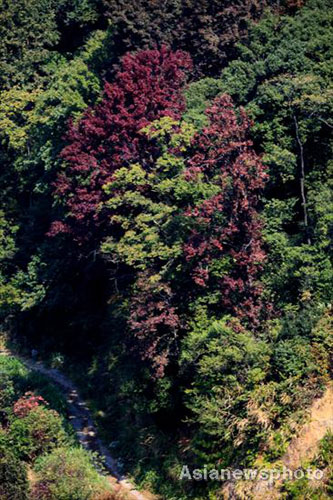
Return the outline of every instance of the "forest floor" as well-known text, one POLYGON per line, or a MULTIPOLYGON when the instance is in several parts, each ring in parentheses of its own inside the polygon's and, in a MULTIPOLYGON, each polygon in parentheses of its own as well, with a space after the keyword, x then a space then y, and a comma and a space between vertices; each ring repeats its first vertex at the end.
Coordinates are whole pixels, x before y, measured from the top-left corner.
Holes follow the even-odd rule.
POLYGON ((107 478, 113 485, 116 492, 124 494, 126 499, 131 500, 153 500, 158 498, 147 491, 138 491, 130 480, 122 474, 116 460, 110 453, 99 437, 89 409, 86 403, 82 400, 76 387, 71 380, 58 370, 46 367, 41 361, 26 358, 6 348, 1 348, 0 355, 12 356, 17 358, 30 370, 37 371, 51 379, 61 390, 68 404, 69 420, 75 431, 79 442, 85 449, 99 453, 104 459, 105 468, 108 473, 107 478))

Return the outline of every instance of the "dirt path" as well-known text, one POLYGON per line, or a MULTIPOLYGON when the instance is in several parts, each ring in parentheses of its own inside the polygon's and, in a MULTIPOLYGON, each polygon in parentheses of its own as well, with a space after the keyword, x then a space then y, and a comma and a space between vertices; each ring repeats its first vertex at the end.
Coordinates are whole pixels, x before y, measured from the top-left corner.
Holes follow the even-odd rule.
MULTIPOLYGON (((303 463, 312 460, 317 455, 320 442, 328 431, 333 432, 333 384, 329 384, 321 397, 314 400, 311 406, 308 410, 308 420, 291 441, 286 452, 276 464, 277 471, 283 467, 294 471, 302 467, 303 463)), ((223 486, 221 493, 224 500, 238 500, 243 499, 268 500, 277 500, 281 498, 280 488, 282 484, 281 480, 274 481, 271 485, 268 481, 261 480, 247 483, 231 481, 223 486)))
POLYGON ((314 458, 318 450, 318 444, 328 431, 333 431, 333 386, 329 385, 322 397, 315 400, 311 406, 308 423, 304 425, 298 435, 293 438, 285 454, 282 458, 282 463, 284 465, 292 470, 299 468, 302 462, 306 460, 310 460, 314 458))
POLYGON ((60 387, 65 397, 68 404, 68 409, 70 413, 69 418, 71 424, 75 430, 79 443, 86 449, 92 451, 97 451, 104 459, 105 466, 109 474, 107 477, 117 490, 121 493, 126 493, 128 500, 153 500, 158 498, 147 492, 139 492, 131 482, 120 471, 116 461, 111 455, 108 450, 99 438, 89 409, 86 403, 81 399, 77 389, 70 379, 58 370, 45 367, 41 361, 35 361, 21 356, 6 349, 1 349, 0 355, 12 356, 19 359, 27 368, 33 371, 37 371, 49 378, 60 387))

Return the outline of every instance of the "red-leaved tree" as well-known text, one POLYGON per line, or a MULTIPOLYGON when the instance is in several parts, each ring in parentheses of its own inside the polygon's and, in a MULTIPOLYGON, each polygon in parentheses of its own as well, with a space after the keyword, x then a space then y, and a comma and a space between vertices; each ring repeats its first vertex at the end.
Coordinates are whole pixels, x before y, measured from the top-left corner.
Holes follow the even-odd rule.
POLYGON ((262 249, 261 226, 258 214, 258 196, 268 176, 249 138, 250 121, 243 109, 237 110, 228 95, 219 96, 207 110, 210 125, 185 139, 190 129, 183 128, 180 121, 185 108, 183 92, 186 81, 186 71, 192 66, 189 57, 183 52, 172 52, 165 47, 160 50, 148 50, 125 56, 114 82, 105 86, 104 98, 95 108, 88 110, 78 124, 71 124, 68 134, 69 145, 61 152, 67 166, 56 182, 56 195, 65 200, 68 217, 53 224, 50 234, 68 231, 78 242, 96 238, 97 248, 103 242, 103 251, 115 265, 114 273, 125 271, 128 285, 123 292, 129 305, 128 330, 131 334, 132 344, 142 357, 152 365, 156 376, 162 376, 170 359, 176 361, 180 346, 179 340, 185 332, 197 300, 207 305, 208 313, 215 317, 231 313, 255 326, 259 317, 261 288, 257 278, 266 254, 262 249), (153 121, 156 132, 165 125, 168 131, 158 135, 144 132, 153 121), (131 169, 135 164, 141 181, 133 183, 131 169), (172 142, 172 134, 183 134, 185 143, 172 142), (129 241, 136 243, 135 255, 128 254, 129 241), (128 167, 128 177, 122 169, 120 179, 116 175, 121 167, 128 167), (156 121, 166 116, 172 119, 172 127, 169 120, 156 121), (144 229, 143 236, 139 231, 138 220, 144 229))
POLYGON ((130 164, 139 159, 144 162, 143 151, 149 159, 151 152, 147 147, 147 138, 139 131, 152 121, 163 116, 179 118, 186 104, 182 93, 186 80, 186 74, 191 67, 190 57, 182 51, 171 52, 166 46, 158 50, 145 50, 124 56, 113 83, 105 83, 103 101, 92 109, 89 109, 78 123, 71 123, 67 134, 68 144, 61 153, 66 165, 65 171, 59 174, 55 184, 55 193, 58 198, 65 201, 67 208, 67 216, 65 221, 55 221, 48 234, 53 235, 63 232, 72 232, 78 240, 89 239, 103 219, 103 214, 99 209, 104 199, 102 186, 111 180, 115 170, 130 164))
MULTIPOLYGON (((170 190, 159 200, 172 206, 171 222, 174 216, 179 224, 164 225, 156 245, 180 242, 184 254, 170 259, 168 252, 164 260, 162 254, 145 262, 145 272, 138 272, 136 284, 131 295, 129 325, 142 358, 149 361, 156 377, 162 376, 171 359, 175 360, 180 349, 180 340, 185 333, 195 303, 207 305, 209 314, 216 317, 229 313, 246 322, 251 329, 258 326, 262 310, 262 288, 259 279, 265 256, 262 239, 261 224, 258 211, 259 195, 267 179, 266 171, 249 138, 250 121, 243 109, 237 110, 229 96, 223 94, 215 100, 206 112, 209 119, 209 125, 195 135, 187 151, 180 152, 169 147, 170 161, 180 155, 184 157, 184 168, 180 175, 176 172, 177 184, 176 189, 178 196, 174 197, 170 190), (179 184, 183 196, 179 198, 179 184)), ((149 193, 149 188, 145 194, 147 202, 142 204, 142 209, 147 216, 148 200, 157 201, 156 189, 149 193)), ((140 185, 141 195, 145 193, 140 185)))
POLYGON ((130 315, 128 323, 131 331, 137 341, 140 355, 143 360, 147 360, 152 365, 154 373, 156 377, 162 377, 166 366, 169 362, 170 356, 175 354, 171 351, 175 346, 175 340, 180 329, 180 320, 177 310, 177 298, 173 296, 171 286, 162 282, 153 283, 148 279, 151 278, 148 271, 139 274, 136 284, 135 291, 131 300, 130 315))
POLYGON ((260 304, 261 287, 257 281, 258 273, 266 256, 262 248, 261 225, 257 210, 258 204, 258 195, 268 177, 260 159, 253 149, 253 145, 249 138, 250 121, 243 109, 237 113, 230 96, 224 95, 217 98, 206 112, 210 121, 210 125, 195 137, 193 147, 194 154, 189 160, 185 174, 188 179, 198 179, 198 182, 219 186, 217 192, 212 196, 188 208, 186 214, 194 222, 189 239, 184 246, 186 260, 190 263, 193 280, 200 287, 207 288, 212 292, 217 289, 221 295, 221 305, 225 309, 233 312, 241 318, 245 316, 254 324, 258 319, 260 304))

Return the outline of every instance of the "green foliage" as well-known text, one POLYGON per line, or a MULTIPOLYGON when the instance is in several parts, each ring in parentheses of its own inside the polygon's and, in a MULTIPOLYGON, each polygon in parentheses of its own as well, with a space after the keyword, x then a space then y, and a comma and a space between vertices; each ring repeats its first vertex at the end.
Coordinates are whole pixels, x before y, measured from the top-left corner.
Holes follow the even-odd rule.
POLYGON ((24 364, 16 358, 11 356, 0 356, 0 370, 1 374, 5 375, 13 379, 20 377, 24 377, 27 375, 28 371, 24 364))
POLYGON ((35 460, 38 456, 47 452, 66 443, 68 439, 63 427, 63 419, 54 411, 41 406, 35 408, 28 413, 28 415, 22 418, 12 418, 8 434, 8 438, 15 451, 15 454, 22 459, 31 461, 35 460))
POLYGON ((199 448, 202 460, 210 460, 220 450, 224 450, 219 458, 227 463, 233 453, 254 430, 259 435, 271 426, 271 415, 275 415, 272 401, 274 390, 271 384, 263 385, 269 371, 271 348, 265 341, 257 339, 253 334, 244 330, 230 318, 226 318, 207 325, 203 328, 203 316, 201 311, 199 323, 188 336, 183 347, 184 354, 183 359, 187 370, 195 371, 194 380, 192 388, 186 390, 188 406, 195 415, 195 422, 198 427, 198 432, 193 445, 199 448))
MULTIPOLYGON (((112 222, 117 223, 123 230, 122 236, 118 241, 113 237, 106 239, 101 248, 103 253, 112 255, 113 261, 118 260, 143 271, 154 260, 164 262, 166 266, 170 260, 178 257, 182 252, 180 235, 182 231, 182 220, 179 214, 179 204, 184 198, 189 200, 192 185, 183 178, 182 174, 185 167, 185 160, 180 156, 169 152, 172 147, 180 152, 185 151, 189 145, 194 134, 194 128, 185 122, 180 124, 169 117, 165 117, 158 121, 154 122, 142 131, 156 141, 162 147, 161 155, 148 173, 141 165, 135 164, 128 167, 121 168, 115 173, 113 182, 104 186, 105 193, 112 193, 115 189, 119 194, 106 201, 106 206, 113 211, 112 222), (140 187, 145 188, 146 194, 140 187)), ((201 187, 196 187, 198 197, 201 187)))
MULTIPOLYGON (((220 0, 203 0, 199 3, 192 0, 156 0, 152 2, 137 0, 130 2, 123 0, 105 0, 106 13, 115 29, 114 35, 116 54, 120 57, 124 52, 164 45, 171 46, 173 50, 180 49, 188 51, 193 59, 195 67, 195 75, 217 75, 228 59, 232 59, 235 53, 234 46, 241 38, 246 37, 249 21, 259 19, 265 8, 269 6, 275 7, 281 3, 274 0, 240 0, 236 3, 220 0)), ((282 4, 288 3, 282 0, 282 4)))
POLYGON ((34 0, 6 1, 2 0, 0 4, 0 19, 1 28, 0 37, 1 41, 0 48, 0 58, 1 62, 0 71, 0 85, 8 87, 11 83, 21 83, 25 82, 34 76, 35 69, 42 65, 49 54, 49 49, 56 45, 59 40, 59 34, 57 30, 56 15, 53 5, 53 0, 34 0))
POLYGON ((16 394, 15 391, 14 384, 12 380, 8 375, 8 374, 0 372, 0 407, 2 411, 6 408, 10 406, 14 402, 16 394))
POLYGON ((322 441, 321 444, 318 458, 316 460, 314 464, 322 470, 326 470, 326 483, 325 492, 327 492, 327 495, 330 496, 333 494, 333 434, 330 432, 328 432, 322 441))
POLYGON ((72 25, 81 27, 85 25, 90 23, 94 23, 98 20, 100 3, 99 0, 66 0, 59 3, 59 7, 65 8, 65 13, 61 12, 61 16, 63 16, 62 21, 65 25, 72 27, 72 25))
POLYGON ((56 411, 63 416, 66 416, 67 407, 67 403, 65 398, 58 386, 51 382, 49 378, 41 374, 36 371, 32 371, 27 374, 27 376, 18 380, 16 378, 15 384, 18 391, 22 394, 30 391, 42 396, 48 403, 50 407, 56 411))
POLYGON ((3 211, 0 211, 0 261, 3 266, 10 262, 13 258, 16 251, 15 242, 14 238, 19 226, 14 225, 12 221, 6 219, 3 211))
POLYGON ((286 378, 293 376, 305 376, 314 371, 316 366, 310 350, 310 343, 301 337, 296 337, 289 340, 281 340, 276 347, 274 353, 274 361, 273 361, 279 377, 286 378))
POLYGON ((0 497, 5 500, 43 499, 94 499, 115 499, 109 484, 101 474, 104 469, 98 456, 73 446, 75 441, 73 428, 52 408, 58 408, 67 415, 67 404, 55 386, 43 375, 28 371, 15 357, 0 356, 0 409, 3 429, 0 425, 0 497), (28 485, 25 466, 20 460, 35 462, 39 456, 41 460, 35 466, 38 478, 32 493, 28 497, 28 485), (20 398, 20 404, 12 405, 27 389, 34 390, 35 395, 41 393, 47 398, 48 402, 39 397, 35 401, 31 392, 28 397, 20 398), (33 406, 34 401, 39 402, 40 406, 33 406))
POLYGON ((45 376, 36 371, 29 371, 20 360, 14 357, 6 356, 0 356, 0 382, 1 386, 0 393, 0 409, 8 406, 16 399, 26 392, 31 391, 43 397, 49 404, 52 409, 65 416, 67 405, 66 401, 59 388, 45 376), (8 400, 8 404, 4 403, 8 400))
MULTIPOLYGON (((145 487, 154 489, 164 498, 215 498, 206 487, 177 481, 181 464, 253 464, 259 458, 271 462, 281 458, 296 429, 304 420, 304 411, 331 380, 333 348, 332 309, 333 170, 332 153, 333 70, 332 59, 333 18, 331 0, 283 1, 200 2, 171 0, 160 2, 106 0, 104 4, 112 24, 100 18, 104 8, 100 0, 0 0, 0 181, 0 297, 1 319, 23 336, 30 350, 40 339, 53 367, 68 367, 67 359, 84 372, 83 389, 96 406, 96 417, 128 468, 145 487), (70 119, 77 123, 88 108, 102 101, 101 91, 105 77, 114 83, 115 63, 128 48, 135 50, 165 41, 192 52, 196 66, 190 75, 191 84, 184 89, 186 109, 178 121, 167 115, 145 126, 135 139, 146 146, 135 157, 130 154, 137 144, 119 134, 122 150, 118 156, 112 134, 121 117, 117 111, 101 130, 98 120, 84 121, 91 144, 81 150, 81 176, 88 164, 89 147, 96 151, 96 168, 86 176, 82 190, 94 180, 100 205, 91 226, 102 236, 98 241, 89 236, 89 251, 64 234, 52 239, 47 237, 51 221, 62 218, 61 194, 54 204, 52 193, 55 179, 69 171, 69 165, 59 155, 68 141, 63 137, 70 119), (215 97, 227 93, 252 117, 251 138, 269 172, 269 180, 258 198, 267 258, 263 263, 264 313, 243 325, 221 310, 222 293, 215 284, 234 272, 234 256, 226 251, 228 238, 221 238, 222 253, 209 262, 209 280, 200 287, 192 282, 190 260, 184 257, 184 238, 194 229, 211 231, 212 236, 225 226, 227 212, 236 199, 232 194, 209 227, 210 207, 204 203, 222 190, 220 173, 226 176, 224 189, 229 189, 233 157, 217 150, 229 127, 219 128, 213 143, 208 141, 209 118, 204 112, 215 97), (185 178, 184 171, 191 166, 198 136, 209 145, 200 150, 195 167, 201 167, 196 179, 185 178), (157 344, 163 347, 156 358, 162 367, 160 378, 152 377, 147 361, 157 344), (203 222, 183 214, 193 205, 206 210, 203 222), (163 318, 158 327, 147 311, 147 304, 163 318), (104 164, 99 133, 111 160, 104 164), (108 182, 98 182, 99 168, 109 173, 108 182), (266 4, 275 7, 254 24, 266 4), (128 317, 135 326, 135 338, 127 332, 128 317), (99 223, 100 214, 111 214, 112 219, 99 223), (211 161, 206 171, 200 170, 205 159, 211 161), (145 326, 136 319, 147 312, 145 326), (172 352, 164 372, 165 353, 172 352), (199 74, 216 76, 196 80, 199 74), (145 327, 154 333, 145 338, 145 327), (114 158, 121 166, 114 172, 114 158)), ((26 390, 42 395, 59 414, 66 416, 66 402, 56 387, 40 374, 28 371, 17 359, 0 356, 0 498, 11 500, 28 498, 26 474, 18 458, 35 462, 36 483, 34 499, 92 499, 112 494, 91 464, 96 459, 78 448, 66 447, 72 443, 66 422, 52 410, 39 407, 24 418, 14 418, 12 405, 26 390)), ((313 466, 328 469, 328 480, 315 491, 306 480, 284 485, 284 498, 322 500, 332 496, 332 436, 327 437, 313 466)), ((206 266, 204 245, 194 238, 192 248, 201 270, 206 266)), ((126 121, 135 129, 138 124, 129 99, 126 103, 126 121)), ((245 217, 244 227, 229 247, 235 252, 248 221, 245 217)), ((69 200, 80 181, 79 175, 74 174, 69 200)), ((77 214, 78 221, 86 207, 85 192, 77 214)), ((131 78, 123 71, 124 89, 131 78)), ((236 108, 237 120, 243 112, 236 108)), ((75 147, 70 154, 77 158, 75 147)))
MULTIPOLYGON (((23 184, 36 179, 28 173, 28 169, 42 167, 47 172, 57 160, 57 156, 63 143, 62 138, 67 120, 71 117, 76 120, 85 108, 95 100, 101 89, 99 79, 95 72, 89 67, 105 41, 106 34, 97 30, 88 40, 86 44, 70 62, 61 56, 52 68, 52 76, 44 87, 33 90, 25 90, 15 87, 2 92, 0 110, 0 134, 3 144, 7 146, 8 150, 16 152, 16 157, 12 159, 14 170, 26 173, 23 184)), ((42 189, 42 179, 38 178, 38 184, 35 188, 37 193, 42 189)))
POLYGON ((31 114, 31 108, 33 107, 39 92, 40 91, 31 91, 23 90, 18 87, 14 87, 9 90, 5 90, 1 92, 0 125, 0 136, 2 144, 17 152, 22 152, 25 148, 28 138, 29 122, 31 114))
POLYGON ((332 250, 330 241, 332 237, 332 169, 331 164, 332 140, 332 123, 330 118, 332 110, 332 47, 329 42, 333 33, 333 21, 330 2, 311 0, 293 16, 278 16, 268 13, 264 19, 250 30, 249 38, 244 45, 239 46, 239 57, 222 72, 221 84, 240 104, 244 104, 254 122, 253 131, 254 139, 263 153, 263 160, 269 166, 270 182, 266 190, 264 207, 265 235, 269 250, 269 258, 266 270, 266 289, 270 291, 277 306, 283 308, 286 302, 298 302, 304 293, 309 293, 315 300, 329 303, 332 299, 331 281, 333 272, 330 257, 332 250))
POLYGON ((314 486, 311 481, 306 478, 288 482, 284 484, 282 489, 284 497, 288 500, 328 500, 332 497, 333 489, 333 437, 332 433, 328 432, 321 442, 318 455, 311 465, 312 470, 317 469, 324 472, 324 479, 314 486))
POLYGON ((24 85, 35 86, 43 82, 51 76, 53 63, 58 60, 59 54, 55 48, 62 44, 64 39, 70 34, 73 40, 78 36, 87 34, 99 17, 99 10, 100 2, 96 0, 85 0, 81 2, 74 0, 10 0, 6 1, 2 0, 0 4, 0 87, 9 88, 13 85, 24 85), (73 28, 77 31, 74 35, 73 28))
POLYGON ((186 90, 185 94, 187 105, 187 109, 183 116, 184 120, 194 124, 197 129, 201 129, 208 124, 208 119, 204 112, 207 108, 210 102, 218 95, 224 91, 223 82, 220 80, 212 78, 204 78, 190 84, 186 90))
POLYGON ((29 485, 27 475, 26 466, 21 462, 8 450, 4 453, 1 449, 0 454, 0 498, 3 500, 28 500, 29 496, 29 485))
POLYGON ((254 461, 258 446, 265 444, 265 456, 267 460, 276 460, 283 454, 294 432, 294 425, 302 423, 303 415, 302 410, 330 379, 330 361, 333 351, 332 318, 330 311, 324 312, 306 304, 302 310, 293 309, 282 321, 267 324, 264 338, 259 338, 244 330, 231 318, 213 322, 209 318, 205 307, 197 306, 196 316, 191 329, 182 346, 182 375, 186 379, 189 373, 194 375, 191 389, 185 389, 187 396, 187 405, 192 411, 191 422, 196 428, 191 446, 201 464, 218 462, 220 459, 225 466, 236 457, 248 464, 254 461), (221 442, 224 450, 221 456, 221 442))
POLYGON ((274 353, 272 361, 276 377, 284 379, 291 377, 297 378, 318 377, 328 381, 330 368, 330 357, 333 349, 332 322, 332 317, 330 309, 323 311, 322 308, 315 307, 310 303, 306 302, 300 307, 294 307, 290 309, 280 324, 280 329, 274 344, 274 353))
POLYGON ((6 279, 4 277, 1 289, 1 293, 0 297, 2 306, 8 311, 22 310, 23 311, 29 309, 42 300, 45 295, 45 285, 39 281, 39 272, 42 267, 42 265, 38 256, 34 256, 27 266, 27 270, 20 269, 10 277, 6 279))
POLYGON ((52 78, 48 78, 43 88, 32 90, 13 87, 1 93, 0 114, 0 139, 3 145, 2 160, 5 167, 1 173, 1 181, 3 185, 1 201, 6 208, 6 213, 0 212, 0 256, 2 263, 0 278, 0 306, 5 316, 10 311, 27 310, 42 302, 45 296, 46 285, 58 271, 46 267, 43 253, 49 249, 47 242, 43 244, 42 249, 37 250, 39 242, 44 239, 49 226, 50 206, 49 196, 55 173, 62 165, 58 155, 63 146, 64 129, 69 118, 77 119, 88 105, 95 101, 100 92, 100 81, 97 72, 98 60, 105 57, 107 32, 96 31, 89 38, 78 54, 70 62, 61 56, 52 66, 52 78), (25 248, 20 255, 18 267, 15 260, 16 240, 18 233, 23 240, 25 248))
POLYGON ((245 43, 239 47, 240 57, 231 63, 228 68, 223 71, 223 80, 233 95, 243 102, 248 102, 260 95, 260 87, 266 88, 266 77, 270 78, 280 74, 313 74, 318 75, 322 74, 325 79, 329 78, 331 74, 331 64, 329 59, 332 49, 330 41, 332 26, 332 14, 329 0, 309 0, 304 7, 293 16, 280 16, 267 12, 265 18, 253 26, 245 43))
POLYGON ((96 499, 101 494, 101 498, 110 499, 117 497, 112 495, 112 491, 110 483, 96 471, 93 464, 95 457, 91 454, 80 448, 58 448, 49 454, 39 458, 34 465, 34 470, 37 475, 37 482, 32 493, 32 498, 38 500, 66 500, 70 499, 85 500, 96 499))
POLYGON ((6 217, 4 212, 0 210, 0 262, 1 266, 0 273, 0 317, 4 318, 12 306, 17 301, 18 292, 7 277, 13 263, 13 259, 16 253, 17 248, 16 247, 15 237, 18 230, 18 226, 14 224, 12 219, 6 217))

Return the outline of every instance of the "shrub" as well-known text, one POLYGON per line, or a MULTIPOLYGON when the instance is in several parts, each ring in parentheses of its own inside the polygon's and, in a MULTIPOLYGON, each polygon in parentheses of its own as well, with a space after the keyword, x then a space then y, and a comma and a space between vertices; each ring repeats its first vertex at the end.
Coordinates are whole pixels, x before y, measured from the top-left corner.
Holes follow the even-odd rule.
POLYGON ((28 371, 25 367, 22 362, 15 358, 14 357, 0 356, 0 372, 2 375, 5 374, 10 377, 12 378, 17 377, 25 377, 28 371))
POLYGON ((19 388, 21 393, 32 391, 40 395, 48 402, 50 407, 55 410, 62 415, 66 414, 67 405, 65 397, 62 395, 61 391, 56 384, 52 383, 49 378, 42 374, 36 371, 32 371, 23 379, 19 381, 19 388))
POLYGON ((35 500, 63 500, 74 499, 83 500, 94 499, 99 496, 102 498, 113 498, 111 487, 108 483, 105 477, 101 476, 93 466, 94 455, 80 448, 70 447, 72 448, 58 448, 54 450, 49 454, 39 458, 36 462, 34 470, 39 478, 33 490, 32 497, 35 500), (106 496, 109 492, 110 496, 106 496))
POLYGON ((17 418, 12 421, 9 431, 9 439, 13 446, 14 450, 18 457, 27 460, 34 460, 37 456, 50 451, 54 448, 63 444, 67 441, 68 437, 63 428, 63 420, 56 411, 39 406, 33 409, 23 418, 17 418))
POLYGON ((212 456, 226 463, 235 452, 241 452, 245 442, 255 449, 258 436, 263 436, 273 425, 276 413, 274 402, 275 382, 264 382, 269 369, 270 355, 270 346, 263 340, 258 339, 252 332, 247 331, 230 316, 221 320, 212 322, 203 329, 203 322, 197 324, 184 342, 183 351, 183 365, 186 370, 194 372, 194 382, 191 389, 187 391, 187 404, 192 413, 192 420, 197 429, 191 446, 201 461, 204 457, 206 465, 212 456))
POLYGON ((328 432, 325 436, 323 440, 321 441, 320 452, 319 456, 316 461, 316 466, 321 469, 326 471, 326 488, 329 495, 333 495, 333 432, 328 432))
POLYGON ((3 428, 0 427, 0 457, 6 452, 9 446, 8 445, 8 436, 6 432, 3 428))
POLYGON ((29 412, 36 408, 42 404, 48 404, 43 397, 34 395, 32 392, 26 392, 25 395, 18 399, 14 405, 13 411, 16 416, 22 418, 27 416, 29 412))
POLYGON ((301 337, 295 337, 294 339, 290 339, 279 342, 275 348, 274 357, 274 363, 278 376, 283 379, 292 376, 302 377, 308 375, 310 372, 315 370, 314 361, 311 354, 309 342, 301 337))
POLYGON ((11 405, 13 401, 15 398, 15 391, 13 382, 7 374, 0 373, 0 409, 2 410, 11 405))
POLYGON ((0 402, 1 418, 6 420, 6 414, 13 403, 18 396, 19 391, 17 385, 17 381, 22 378, 26 375, 26 370, 23 364, 18 360, 14 358, 10 357, 0 356, 0 402))
POLYGON ((26 469, 25 465, 21 462, 13 455, 7 452, 4 453, 0 452, 0 496, 1 500, 24 500, 28 499, 28 494, 29 486, 26 469))

